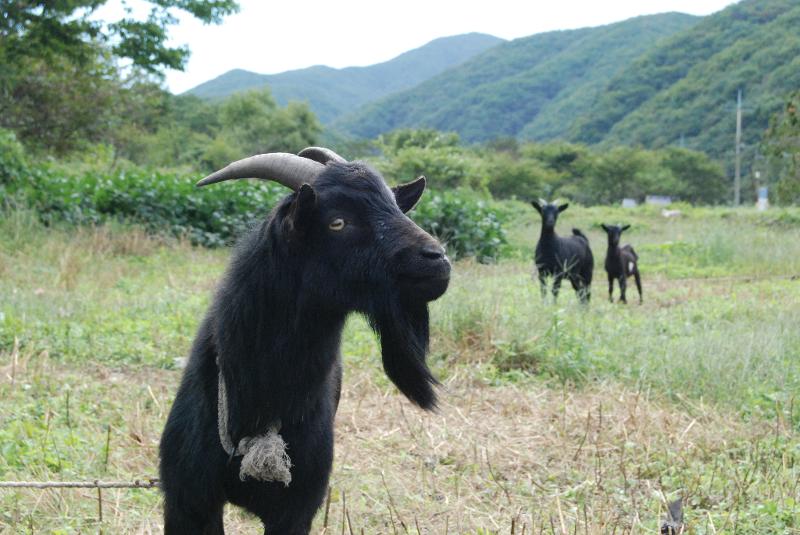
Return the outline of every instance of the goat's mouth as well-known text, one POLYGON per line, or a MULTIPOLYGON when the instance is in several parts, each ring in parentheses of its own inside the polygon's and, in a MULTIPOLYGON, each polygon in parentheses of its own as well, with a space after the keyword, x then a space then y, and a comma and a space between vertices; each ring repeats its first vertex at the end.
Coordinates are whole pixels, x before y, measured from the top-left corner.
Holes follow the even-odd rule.
POLYGON ((399 285, 406 297, 427 301, 432 301, 444 294, 448 287, 450 278, 450 267, 449 263, 443 263, 442 267, 433 272, 425 273, 402 273, 398 275, 398 279, 399 285))

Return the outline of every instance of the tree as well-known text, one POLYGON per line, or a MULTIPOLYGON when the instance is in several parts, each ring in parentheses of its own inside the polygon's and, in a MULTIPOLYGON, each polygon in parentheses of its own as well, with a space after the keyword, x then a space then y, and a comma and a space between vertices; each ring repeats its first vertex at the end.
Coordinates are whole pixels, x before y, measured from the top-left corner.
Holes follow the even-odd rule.
POLYGON ((303 148, 314 144, 321 131, 321 125, 306 104, 294 102, 288 104, 286 108, 279 108, 269 89, 265 88, 232 95, 222 103, 220 113, 221 126, 224 134, 244 153, 248 155, 274 151, 297 152, 303 148))
POLYGON ((772 161, 772 167, 778 170, 779 175, 777 180, 775 197, 778 203, 785 204, 800 204, 800 89, 789 96, 783 111, 773 116, 763 142, 764 151, 772 161))
POLYGON ((49 63, 67 58, 81 63, 95 57, 98 44, 110 50, 115 58, 128 58, 134 66, 152 73, 158 73, 165 68, 182 70, 189 56, 187 47, 169 47, 167 28, 176 23, 175 10, 188 12, 205 23, 220 23, 223 17, 239 10, 237 0, 146 0, 151 7, 147 20, 141 21, 128 17, 107 24, 90 18, 108 0, 0 0, 0 61, 5 64, 14 64, 24 58, 37 58, 49 63))
POLYGON ((710 159, 706 154, 686 149, 673 147, 662 151, 660 166, 672 174, 675 190, 667 193, 677 197, 681 200, 697 204, 718 204, 726 201, 729 197, 730 185, 726 179, 724 171, 720 164, 710 159))
POLYGON ((458 134, 450 132, 442 132, 432 129, 399 129, 389 133, 380 135, 377 142, 380 149, 387 155, 397 154, 400 150, 411 148, 418 148, 429 149, 458 147, 461 143, 458 134))
POLYGON ((595 164, 583 186, 575 190, 575 195, 580 202, 587 203, 616 204, 626 197, 643 198, 647 193, 651 193, 644 177, 651 166, 651 162, 646 151, 629 147, 615 147, 597 158, 595 164))
POLYGON ((10 128, 25 145, 41 152, 49 151, 59 155, 78 149, 85 143, 110 142, 116 147, 130 148, 141 130, 141 125, 128 119, 134 109, 137 120, 147 115, 150 122, 162 116, 164 96, 161 87, 164 68, 183 69, 189 54, 188 48, 167 46, 168 28, 177 22, 176 11, 188 12, 206 23, 218 23, 226 15, 236 11, 238 7, 236 0, 146 0, 151 8, 147 20, 140 21, 128 16, 118 21, 104 22, 91 18, 107 0, 0 0, 0 127, 10 128))

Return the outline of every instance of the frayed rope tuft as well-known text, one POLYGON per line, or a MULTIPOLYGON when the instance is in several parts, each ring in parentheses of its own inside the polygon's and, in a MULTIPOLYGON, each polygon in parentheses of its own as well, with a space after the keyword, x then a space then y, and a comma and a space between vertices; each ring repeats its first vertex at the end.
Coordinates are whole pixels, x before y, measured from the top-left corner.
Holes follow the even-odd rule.
POLYGON ((291 462, 286 450, 286 444, 283 439, 278 433, 276 428, 272 428, 266 434, 255 437, 245 437, 239 441, 238 451, 243 455, 240 468, 240 478, 243 482, 248 476, 254 479, 262 481, 274 481, 281 482, 288 487, 291 481, 291 462))
POLYGON ((240 480, 245 481, 247 477, 266 482, 272 481, 281 482, 288 487, 291 481, 291 460, 286 451, 287 445, 279 434, 280 424, 269 429, 267 433, 254 437, 245 437, 240 440, 238 447, 234 450, 233 444, 228 432, 228 412, 226 387, 220 371, 218 382, 218 428, 221 445, 228 455, 238 455, 243 456, 240 468, 240 480))

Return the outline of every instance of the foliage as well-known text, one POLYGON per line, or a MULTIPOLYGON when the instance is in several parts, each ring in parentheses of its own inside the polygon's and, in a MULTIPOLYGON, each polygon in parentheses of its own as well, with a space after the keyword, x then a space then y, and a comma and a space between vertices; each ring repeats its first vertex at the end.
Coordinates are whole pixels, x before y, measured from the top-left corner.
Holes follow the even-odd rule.
MULTIPOLYGON (((373 137, 396 128, 432 128, 456 132, 467 142, 486 141, 501 137, 540 141, 562 140, 613 147, 621 145, 639 146, 653 150, 677 145, 709 154, 718 161, 732 161, 736 93, 741 88, 744 93, 744 171, 746 178, 758 157, 756 149, 772 115, 780 110, 786 94, 800 86, 800 6, 794 0, 744 0, 701 19, 686 18, 673 14, 642 17, 602 27, 540 34, 504 43, 414 88, 369 104, 334 125, 362 137, 373 137)), ((697 190, 686 195, 695 199, 702 196, 697 190)), ((731 175, 730 163, 725 170, 731 175)))
POLYGON ((170 48, 167 44, 167 28, 178 22, 172 11, 177 9, 187 12, 205 23, 220 23, 223 17, 239 10, 236 0, 148 0, 150 12, 146 21, 137 20, 129 15, 122 19, 108 24, 91 18, 98 8, 106 4, 108 0, 70 0, 55 2, 40 0, 20 2, 2 2, 3 17, 0 29, 0 62, 15 63, 24 58, 45 59, 49 65, 66 58, 81 62, 95 57, 98 43, 111 43, 110 49, 115 57, 128 59, 137 67, 155 73, 164 68, 182 69, 189 55, 187 48, 170 48))
POLYGON ((405 182, 422 175, 426 176, 429 185, 436 189, 451 189, 461 187, 467 187, 480 189, 483 185, 485 176, 483 162, 476 154, 464 148, 454 147, 424 148, 412 146, 398 150, 393 156, 376 161, 378 167, 387 179, 399 182, 405 182))
MULTIPOLYGON (((756 147, 772 115, 779 110, 786 94, 800 86, 800 34, 795 30, 800 24, 800 5, 792 0, 744 0, 703 19, 695 26, 663 42, 620 71, 609 83, 597 103, 573 128, 573 139, 591 143, 602 142, 606 145, 637 143, 650 148, 664 147, 681 141, 685 146, 703 151, 719 159, 732 156, 737 90, 743 89, 745 105, 743 139, 745 146, 756 147)), ((749 169, 755 154, 753 150, 745 150, 745 170, 749 169)))
POLYGON ((105 173, 90 170, 76 175, 58 166, 52 166, 41 171, 27 186, 24 192, 26 200, 46 223, 95 224, 117 220, 137 222, 156 233, 164 233, 187 238, 196 243, 208 246, 220 246, 231 242, 255 219, 264 216, 286 192, 283 188, 269 182, 234 183, 222 188, 196 189, 192 177, 166 172, 150 172, 134 168, 128 171, 105 173))
POLYGON ((161 117, 165 92, 160 87, 163 68, 182 69, 190 52, 185 48, 169 48, 167 28, 177 22, 173 11, 185 11, 204 22, 220 22, 223 16, 238 10, 236 0, 150 0, 150 12, 146 21, 139 21, 128 15, 119 21, 108 23, 95 19, 96 11, 108 0, 70 0, 57 2, 38 1, 1 3, 3 15, 0 30, 0 126, 12 129, 24 144, 34 150, 59 156, 82 149, 88 144, 103 142, 120 146, 123 153, 137 138, 142 126, 138 121, 145 114, 151 119, 161 117))
POLYGON ((6 185, 10 185, 27 177, 29 172, 28 167, 27 160, 23 146, 18 141, 14 133, 9 130, 0 128, 0 194, 6 185))
POLYGON ((388 133, 380 135, 377 139, 376 145, 384 154, 391 155, 396 155, 404 149, 415 148, 430 149, 451 148, 460 146, 460 138, 457 133, 446 132, 442 132, 432 129, 399 129, 388 133))
POLYGON ((788 97, 784 110, 774 115, 771 121, 763 143, 765 151, 773 162, 773 166, 777 171, 778 176, 774 198, 781 204, 800 204, 800 91, 796 91, 788 97))
POLYGON ((374 144, 376 148, 382 152, 383 156, 374 162, 388 180, 399 182, 405 182, 422 175, 426 176, 429 186, 438 189, 451 189, 461 187, 481 188, 484 180, 483 163, 474 152, 461 146, 458 134, 444 133, 430 129, 401 129, 378 137, 374 144))
MULTIPOLYGON (((263 218, 288 191, 282 186, 264 181, 229 183, 224 187, 197 189, 194 185, 196 178, 178 172, 150 171, 130 166, 126 170, 103 172, 91 167, 76 166, 78 170, 55 164, 26 170, 26 175, 9 188, 25 203, 34 209, 41 219, 49 225, 62 223, 99 225, 110 221, 125 221, 138 223, 153 233, 185 237, 193 243, 214 247, 229 244, 254 222, 263 218)), ((447 192, 439 193, 433 191, 426 194, 411 216, 421 226, 442 240, 453 257, 476 256, 483 262, 498 258, 505 241, 505 235, 499 218, 489 201, 470 191, 447 192)), ((9 159, 8 176, 14 177, 15 168, 11 167, 16 160, 9 159)))
POLYGON ((730 186, 721 165, 702 153, 681 148, 671 147, 659 152, 661 156, 660 163, 671 176, 674 184, 674 189, 665 191, 666 195, 673 195, 678 199, 696 204, 718 204, 727 201, 730 186))
POLYGON ((81 63, 66 58, 61 62, 50 64, 40 59, 22 58, 15 67, 15 71, 0 84, 5 85, 0 92, 0 126, 14 130, 19 139, 32 149, 48 150, 58 155, 74 150, 87 140, 98 140, 108 132, 107 126, 115 111, 115 105, 120 87, 116 80, 117 72, 104 59, 88 60, 81 63))
POLYGON ((685 149, 671 148, 655 151, 620 146, 602 152, 579 145, 564 143, 522 143, 511 138, 501 139, 483 146, 461 147, 458 135, 426 129, 420 130, 402 129, 379 137, 375 144, 383 156, 372 160, 390 180, 402 182, 424 174, 435 189, 465 187, 488 192, 498 198, 517 198, 524 199, 565 197, 586 204, 615 204, 628 197, 643 201, 647 194, 671 195, 674 199, 700 204, 717 204, 728 200, 728 184, 721 167, 703 154, 685 149))
POLYGON ((492 195, 498 198, 507 198, 516 197, 524 199, 534 199, 544 196, 549 196, 546 192, 555 180, 557 175, 548 168, 545 163, 534 159, 523 159, 504 152, 491 153, 484 155, 486 172, 486 187, 492 195))
MULTIPOLYGON (((131 82, 128 87, 118 88, 114 95, 113 109, 94 115, 103 117, 103 130, 93 141, 107 143, 114 148, 114 160, 109 164, 113 167, 125 160, 141 166, 165 168, 184 166, 203 172, 210 172, 244 156, 271 151, 298 151, 304 147, 316 144, 320 131, 319 123, 305 104, 291 103, 285 107, 278 107, 268 89, 240 94, 222 103, 210 103, 193 96, 173 96, 156 85, 141 80, 131 82)), ((89 151, 91 146, 85 140, 80 150, 89 151)), ((75 151, 68 158, 75 159, 75 151)))
POLYGON ((429 192, 410 215, 421 227, 442 241, 445 245, 450 256, 454 258, 474 256, 481 262, 495 261, 500 255, 506 238, 497 209, 492 207, 490 202, 469 191, 459 190, 457 191, 429 192))
MULTIPOLYGON (((235 94, 220 104, 220 122, 223 134, 229 136, 235 146, 248 155, 277 151, 297 152, 305 147, 313 145, 321 129, 317 120, 306 104, 293 102, 283 108, 278 107, 269 89, 261 89, 235 94)), ((212 167, 221 167, 230 162, 212 162, 212 167)))

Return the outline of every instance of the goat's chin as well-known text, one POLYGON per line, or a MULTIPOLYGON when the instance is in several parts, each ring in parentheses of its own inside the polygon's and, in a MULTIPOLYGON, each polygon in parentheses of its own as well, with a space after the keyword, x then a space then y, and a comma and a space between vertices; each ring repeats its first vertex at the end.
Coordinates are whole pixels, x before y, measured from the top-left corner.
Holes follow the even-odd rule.
POLYGON ((370 323, 380 338, 383 366, 388 377, 409 400, 424 409, 431 410, 437 406, 436 394, 433 387, 438 383, 429 370, 425 361, 428 346, 429 330, 427 305, 423 303, 399 302, 388 306, 383 310, 369 316, 370 323))
POLYGON ((434 300, 442 296, 446 291, 449 285, 449 277, 428 277, 424 278, 404 277, 400 277, 399 282, 399 286, 403 299, 409 301, 422 303, 426 303, 434 300))

